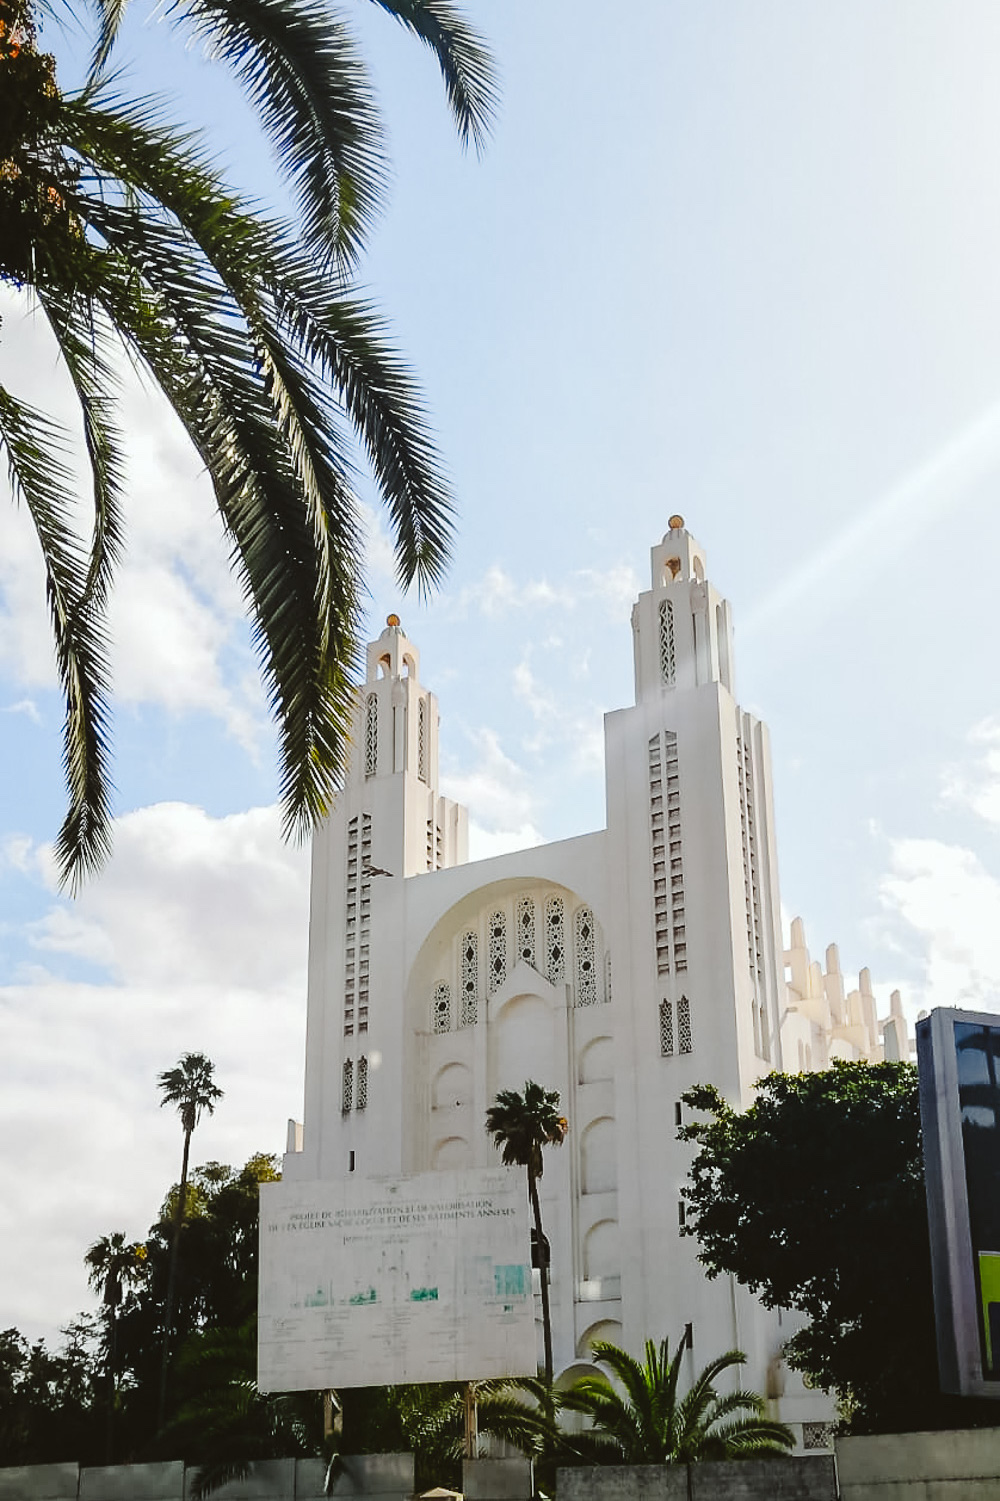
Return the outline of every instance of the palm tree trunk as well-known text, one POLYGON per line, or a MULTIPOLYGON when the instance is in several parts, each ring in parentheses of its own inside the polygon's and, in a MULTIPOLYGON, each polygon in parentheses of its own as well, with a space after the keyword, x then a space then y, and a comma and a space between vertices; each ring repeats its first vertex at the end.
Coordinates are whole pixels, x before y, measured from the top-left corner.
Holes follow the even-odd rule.
POLYGON ((117 1308, 113 1301, 109 1306, 109 1317, 108 1404, 106 1446, 106 1465, 113 1465, 114 1439, 114 1425, 116 1393, 117 1341, 117 1308))
POLYGON ((181 1174, 177 1203, 175 1207, 164 1318, 163 1346, 157 1424, 158 1429, 163 1427, 166 1414, 166 1398, 171 1326, 175 1299, 177 1266, 179 1254, 179 1242, 185 1207, 191 1130, 185 1130, 181 1174))
POLYGON ((532 1207, 540 1267, 540 1279, 542 1307, 545 1376, 547 1383, 551 1385, 553 1378, 553 1361, 548 1279, 548 1258, 545 1240, 543 1234, 539 1199, 536 1178, 528 1167, 529 1194, 532 1207))

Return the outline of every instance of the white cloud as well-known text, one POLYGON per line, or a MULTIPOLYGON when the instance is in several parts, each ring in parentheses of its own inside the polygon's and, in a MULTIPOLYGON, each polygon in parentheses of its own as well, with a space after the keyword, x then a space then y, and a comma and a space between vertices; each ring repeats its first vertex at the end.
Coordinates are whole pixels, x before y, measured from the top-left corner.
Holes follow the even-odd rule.
MULTIPOLYGON (((0 1248, 0 1328, 14 1322, 30 1333, 50 1332, 88 1302, 81 1256, 92 1239, 114 1228, 144 1234, 179 1167, 180 1133, 175 1119, 159 1109, 155 1076, 186 1050, 203 1050, 213 1058, 226 1097, 194 1137, 195 1160, 243 1161, 253 1150, 282 1150, 286 1116, 300 1113, 304 1029, 308 869, 307 853, 279 842, 277 809, 265 808, 217 820, 188 805, 168 804, 140 810, 119 821, 113 862, 72 907, 58 900, 30 935, 51 968, 69 968, 80 958, 108 967, 118 983, 92 984, 56 976, 44 967, 23 968, 19 982, 0 989, 0 1023, 6 1044, 0 1060, 0 1130, 12 1148, 0 1161, 0 1189, 8 1228, 0 1248)), ((19 842, 16 860, 37 865, 40 852, 19 842)))
POLYGON ((1000 1005, 1000 925, 996 922, 1000 904, 1000 882, 971 850, 930 839, 900 839, 891 842, 891 865, 880 884, 882 902, 896 929, 901 922, 910 932, 910 941, 904 935, 899 945, 913 954, 912 935, 916 933, 922 979, 916 998, 920 1007, 946 1006, 995 1009, 1000 1005))
POLYGON ((517 828, 489 830, 470 820, 469 831, 469 859, 476 861, 537 846, 543 842, 543 836, 533 824, 527 823, 517 828))
POLYGON ((949 768, 944 778, 943 795, 945 801, 966 806, 989 824, 1000 825, 1000 720, 994 717, 982 721, 969 732, 967 740, 978 752, 971 766, 957 765, 949 768))
MULTIPOLYGON (((521 837, 521 831, 528 830, 533 834, 534 797, 527 787, 525 773, 502 749, 496 731, 484 727, 470 736, 478 752, 478 761, 470 772, 442 776, 441 783, 444 794, 466 805, 470 811, 470 821, 479 827, 479 839, 521 837)), ((518 848, 520 844, 508 844, 506 848, 518 848)), ((529 837, 528 843, 539 841, 529 837)))
POLYGON ((565 612, 572 612, 590 603, 598 603, 609 618, 620 619, 640 591, 641 585, 637 572, 628 564, 616 563, 603 570, 583 569, 575 571, 554 583, 545 578, 516 578, 497 564, 491 565, 477 582, 463 587, 455 596, 441 598, 441 609, 454 617, 464 618, 473 611, 492 620, 517 611, 543 611, 555 609, 565 612))
POLYGON ((37 725, 41 725, 42 721, 41 715, 35 702, 31 699, 26 698, 3 707, 2 712, 14 715, 23 715, 37 725))

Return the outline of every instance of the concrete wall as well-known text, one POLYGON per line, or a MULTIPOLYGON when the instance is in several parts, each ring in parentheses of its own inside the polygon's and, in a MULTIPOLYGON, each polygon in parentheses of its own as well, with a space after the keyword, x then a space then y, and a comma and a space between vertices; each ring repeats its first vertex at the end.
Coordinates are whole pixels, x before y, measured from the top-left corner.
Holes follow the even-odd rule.
POLYGON ((559 1470, 557 1478, 558 1501, 838 1501, 833 1455, 814 1456, 734 1463, 704 1463, 687 1466, 606 1466, 559 1470))
MULTIPOLYGON (((0 1469, 0 1501, 189 1501, 197 1467, 187 1468, 180 1461, 81 1469, 73 1463, 0 1469)), ((219 1501, 325 1501, 323 1486, 326 1467, 324 1460, 314 1459, 258 1461, 247 1479, 230 1483, 214 1493, 219 1501)), ((342 1499, 364 1497, 366 1501, 409 1501, 414 1489, 414 1463, 412 1454, 347 1456, 331 1494, 342 1499)))
POLYGON ((963 1430, 844 1438, 836 1440, 836 1453, 842 1501, 996 1501, 1000 1494, 1000 1427, 991 1429, 963 1430))

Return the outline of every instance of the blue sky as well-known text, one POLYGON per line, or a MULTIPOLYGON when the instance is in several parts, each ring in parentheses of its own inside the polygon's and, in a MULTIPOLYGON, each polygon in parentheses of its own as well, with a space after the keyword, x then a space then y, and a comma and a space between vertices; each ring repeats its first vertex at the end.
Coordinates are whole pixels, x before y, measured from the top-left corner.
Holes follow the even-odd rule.
MULTIPOLYGON (((802 913, 815 954, 837 939, 847 973, 869 963, 880 996, 899 984, 908 1010, 957 1001, 995 1007, 1000 976, 1000 698, 995 661, 1000 450, 1000 15, 991 1, 643 0, 612 10, 587 0, 476 2, 468 7, 497 50, 505 101, 483 160, 459 151, 431 62, 372 6, 354 5, 384 104, 394 167, 393 193, 362 272, 425 387, 461 513, 453 567, 441 595, 424 607, 395 593, 380 523, 373 526, 369 576, 373 633, 394 608, 421 649, 423 677, 440 695, 447 790, 469 802, 480 851, 576 833, 603 823, 601 713, 631 700, 630 599, 648 580, 648 551, 678 510, 708 551, 710 577, 734 603, 739 696, 772 727, 782 895, 788 913, 802 913)), ((0 505, 0 893, 0 1112, 10 1149, 0 1173, 10 1227, 0 1251, 1 1323, 49 1330, 86 1303, 81 1253, 98 1233, 143 1233, 178 1165, 179 1131, 157 1107, 153 1076, 189 1047, 212 1053, 228 1098, 195 1139, 196 1157, 235 1160, 283 1144, 285 1118, 300 1111, 307 879, 305 856, 278 843, 272 740, 206 486, 176 427, 148 393, 129 390, 131 550, 116 604, 118 845, 114 863, 75 905, 54 895, 46 850, 61 817, 58 723, 40 587, 22 517, 0 505)), ((124 89, 176 91, 178 117, 204 123, 235 181, 263 197, 275 190, 265 151, 222 73, 187 50, 136 0, 123 48, 124 89)), ((55 363, 35 321, 4 297, 0 382, 61 403, 55 363)), ((73 44, 60 43, 64 78, 72 77, 73 44)))

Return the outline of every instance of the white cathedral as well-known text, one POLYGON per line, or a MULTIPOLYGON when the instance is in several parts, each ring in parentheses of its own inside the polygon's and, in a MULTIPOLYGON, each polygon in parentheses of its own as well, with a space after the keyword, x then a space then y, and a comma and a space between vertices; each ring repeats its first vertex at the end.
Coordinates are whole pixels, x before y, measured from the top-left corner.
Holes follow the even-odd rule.
POLYGON ((314 840, 312 874, 304 1124, 289 1122, 286 1180, 338 1179, 492 1165, 498 1160, 483 1120, 498 1091, 533 1081, 558 1091, 570 1130, 563 1148, 547 1151, 541 1188, 543 1219, 551 1245, 551 1297, 556 1370, 567 1376, 586 1365, 592 1340, 606 1337, 639 1353, 646 1337, 679 1339, 688 1328, 692 1371, 733 1346, 749 1355, 739 1382, 768 1394, 773 1414, 795 1427, 805 1448, 823 1445, 830 1401, 785 1368, 780 1349, 798 1322, 762 1306, 731 1279, 706 1280, 693 1238, 681 1236, 689 1147, 675 1140, 684 1090, 711 1081, 735 1107, 752 1103, 754 1081, 769 1071, 824 1068, 832 1059, 907 1058, 910 1048, 898 993, 880 1022, 867 970, 848 994, 833 945, 823 968, 810 959, 800 921, 782 950, 768 731, 735 701, 731 609, 706 578, 704 552, 676 515, 652 556, 652 582, 633 607, 635 704, 605 716, 607 828, 469 864, 466 810, 438 791, 439 716, 436 698, 420 682, 419 655, 395 616, 367 651, 367 679, 358 699, 350 773, 336 810, 314 840))

